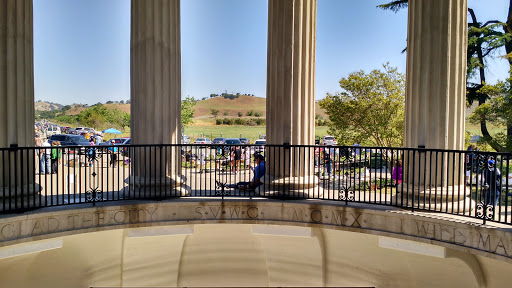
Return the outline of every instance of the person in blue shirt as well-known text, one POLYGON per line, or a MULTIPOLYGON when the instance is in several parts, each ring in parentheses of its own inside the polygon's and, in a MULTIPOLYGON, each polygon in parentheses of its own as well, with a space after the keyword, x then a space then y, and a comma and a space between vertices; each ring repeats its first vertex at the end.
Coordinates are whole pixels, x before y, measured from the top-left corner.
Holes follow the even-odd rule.
POLYGON ((116 144, 114 140, 111 140, 111 143, 112 147, 109 147, 108 149, 108 153, 111 155, 110 160, 109 166, 111 166, 116 167, 117 163, 117 156, 118 148, 113 146, 116 144))
POLYGON ((498 205, 501 187, 501 171, 496 167, 494 159, 489 159, 488 162, 487 168, 483 171, 485 182, 484 188, 486 189, 486 195, 485 203, 490 205, 494 205, 494 206, 498 205))
MULTIPOLYGON (((219 186, 223 186, 227 188, 233 188, 241 190, 253 190, 255 189, 263 183, 260 182, 260 178, 265 175, 265 159, 263 155, 261 154, 256 154, 254 155, 256 166, 254 169, 254 176, 250 182, 239 182, 235 184, 224 184, 219 181, 216 181, 217 185, 219 186)), ((251 170, 253 169, 251 166, 251 170)))

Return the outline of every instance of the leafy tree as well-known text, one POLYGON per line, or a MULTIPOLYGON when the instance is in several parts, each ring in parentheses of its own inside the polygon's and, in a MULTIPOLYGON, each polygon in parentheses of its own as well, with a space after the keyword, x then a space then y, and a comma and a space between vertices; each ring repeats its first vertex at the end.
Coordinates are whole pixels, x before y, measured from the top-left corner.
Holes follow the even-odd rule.
MULTIPOLYGON (((489 20, 484 23, 479 22, 473 9, 468 8, 470 18, 468 22, 467 75, 467 101, 470 106, 474 101, 478 101, 479 106, 485 106, 474 110, 478 113, 472 116, 472 123, 478 120, 484 140, 490 144, 492 148, 499 152, 512 151, 507 143, 512 142, 512 122, 505 120, 507 135, 499 134, 495 136, 491 136, 487 128, 487 121, 491 121, 497 114, 485 116, 481 113, 487 112, 492 113, 489 107, 494 107, 494 111, 501 110, 506 110, 506 108, 500 109, 495 105, 506 103, 498 99, 489 105, 484 105, 490 98, 491 94, 496 95, 496 91, 501 91, 504 96, 503 84, 491 85, 487 84, 485 75, 488 59, 496 56, 508 60, 510 67, 512 67, 512 0, 510 0, 508 12, 506 21, 489 20), (499 55, 498 51, 504 47, 506 55, 499 55), (493 139, 497 137, 500 139, 493 139)), ((408 0, 400 0, 377 6, 379 8, 391 10, 395 12, 401 9, 406 8, 408 4, 408 0)), ((512 77, 512 69, 511 69, 508 77, 512 77)))
POLYGON ((194 122, 192 119, 194 115, 194 111, 193 107, 196 103, 195 99, 189 96, 186 99, 181 101, 181 121, 182 125, 188 125, 194 122))
POLYGON ((113 104, 113 101, 110 100, 105 103, 107 104, 113 104))
POLYGON ((124 100, 122 100, 118 103, 123 104, 124 104, 124 100))
POLYGON ((495 85, 489 85, 485 86, 481 89, 481 92, 491 96, 490 100, 486 103, 479 105, 471 116, 470 118, 470 122, 476 124, 481 123, 484 121, 495 125, 506 126, 507 129, 506 133, 500 132, 496 133, 491 139, 483 139, 492 147, 499 147, 501 151, 512 151, 512 131, 512 76, 504 82, 500 81, 495 85))
POLYGON ((94 106, 86 110, 80 112, 76 117, 77 121, 82 125, 95 128, 96 129, 105 125, 113 126, 119 128, 129 126, 129 114, 118 109, 109 109, 102 105, 94 105, 94 106))
POLYGON ((131 104, 131 99, 128 99, 128 101, 127 99, 125 103, 127 104, 131 104))
POLYGON ((219 111, 218 109, 211 108, 210 111, 211 115, 215 117, 216 118, 217 118, 219 111))
POLYGON ((350 145, 356 143, 392 147, 402 146, 403 142, 404 118, 404 106, 405 76, 386 63, 383 67, 384 71, 374 70, 367 74, 363 71, 353 72, 346 78, 342 78, 339 83, 343 91, 334 95, 328 94, 326 98, 320 101, 320 107, 324 109, 329 116, 329 121, 324 121, 323 125, 329 125, 328 133, 335 136, 341 145, 350 145))

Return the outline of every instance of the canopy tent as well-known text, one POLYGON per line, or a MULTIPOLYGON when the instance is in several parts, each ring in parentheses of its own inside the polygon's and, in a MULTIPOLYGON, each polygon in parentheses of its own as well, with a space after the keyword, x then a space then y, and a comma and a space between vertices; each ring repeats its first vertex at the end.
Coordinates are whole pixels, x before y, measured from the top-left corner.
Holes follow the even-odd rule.
POLYGON ((122 134, 122 132, 113 128, 108 128, 110 129, 103 130, 102 133, 107 134, 105 133, 118 134, 122 134))

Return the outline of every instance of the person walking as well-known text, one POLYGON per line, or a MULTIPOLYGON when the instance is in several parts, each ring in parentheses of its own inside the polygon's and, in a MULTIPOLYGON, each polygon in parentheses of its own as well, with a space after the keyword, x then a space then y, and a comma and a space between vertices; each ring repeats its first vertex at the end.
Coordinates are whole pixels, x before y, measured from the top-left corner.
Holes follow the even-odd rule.
MULTIPOLYGON (((58 169, 58 165, 59 165, 61 160, 62 152, 59 148, 52 148, 51 151, 51 173, 53 174, 57 173, 58 169)), ((60 142, 58 141, 53 141, 52 143, 52 147, 59 146, 60 146, 60 142)))
POLYGON ((397 185, 402 183, 402 173, 403 175, 402 166, 402 162, 403 161, 399 160, 396 162, 396 166, 393 168, 392 175, 392 179, 394 180, 394 184, 397 185))
POLYGON ((115 146, 115 140, 112 139, 111 142, 112 147, 109 147, 108 149, 108 153, 109 153, 111 157, 110 156, 110 161, 109 166, 117 167, 117 156, 118 148, 113 146, 115 146))
POLYGON ((498 205, 501 187, 501 172, 495 165, 495 159, 489 159, 487 167, 484 171, 484 176, 485 182, 484 186, 486 190, 485 201, 486 205, 494 205, 494 206, 498 205))
POLYGON ((235 163, 234 161, 235 169, 235 174, 238 174, 239 172, 241 163, 242 155, 241 147, 240 146, 236 146, 234 152, 234 157, 235 163))
POLYGON ((331 176, 331 172, 332 168, 331 153, 330 147, 325 147, 324 150, 324 162, 326 173, 327 176, 331 176))
POLYGON ((48 138, 44 138, 42 143, 41 145, 44 149, 40 149, 40 174, 51 173, 50 169, 51 149, 45 148, 43 147, 51 147, 47 139, 48 138))

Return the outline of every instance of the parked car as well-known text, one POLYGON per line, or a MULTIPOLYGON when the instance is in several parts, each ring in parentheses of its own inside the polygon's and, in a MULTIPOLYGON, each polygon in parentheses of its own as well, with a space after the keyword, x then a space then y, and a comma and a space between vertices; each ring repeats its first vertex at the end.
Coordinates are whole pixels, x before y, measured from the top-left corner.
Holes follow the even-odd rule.
POLYGON ((76 130, 68 126, 64 126, 66 127, 63 127, 62 133, 69 134, 75 134, 74 131, 76 130))
POLYGON ((242 145, 243 144, 250 144, 250 141, 246 138, 239 138, 239 139, 242 145))
POLYGON ((46 135, 49 136, 59 134, 61 134, 61 130, 60 127, 56 126, 49 126, 47 129, 46 135))
MULTIPOLYGON (((90 142, 84 137, 80 135, 58 134, 49 137, 48 141, 51 146, 54 141, 59 141, 61 146, 91 146, 90 142)), ((74 153, 76 152, 85 153, 85 148, 81 148, 79 151, 74 149, 66 149, 65 148, 64 153, 74 153)))
MULTIPOLYGON (((135 149, 132 147, 120 147, 119 150, 122 155, 126 157, 130 157, 130 150, 135 149)), ((128 138, 128 140, 121 144, 124 145, 130 145, 131 143, 131 138, 128 138)))
POLYGON ((226 138, 222 137, 218 137, 216 138, 211 142, 214 144, 225 144, 226 138))
POLYGON ((321 145, 337 145, 337 141, 335 140, 334 136, 333 136, 328 135, 324 136, 322 140, 321 145))
POLYGON ((253 146, 254 150, 254 153, 260 153, 265 151, 266 139, 259 139, 254 142, 255 143, 253 144, 257 146, 253 146))
POLYGON ((80 135, 83 133, 98 134, 93 128, 85 127, 76 127, 75 130, 75 134, 80 135))
POLYGON ((194 144, 212 144, 212 141, 208 138, 197 138, 194 142, 194 144))
POLYGON ((119 138, 114 138, 109 140, 109 141, 102 143, 99 144, 102 145, 111 145, 111 141, 114 140, 116 146, 117 145, 123 145, 127 144, 126 142, 130 141, 131 138, 127 137, 123 137, 119 138))
POLYGON ((181 138, 181 144, 190 144, 190 138, 186 135, 182 135, 181 138))
POLYGON ((226 139, 224 144, 231 145, 240 145, 242 144, 240 140, 237 138, 228 138, 230 139, 226 139))

